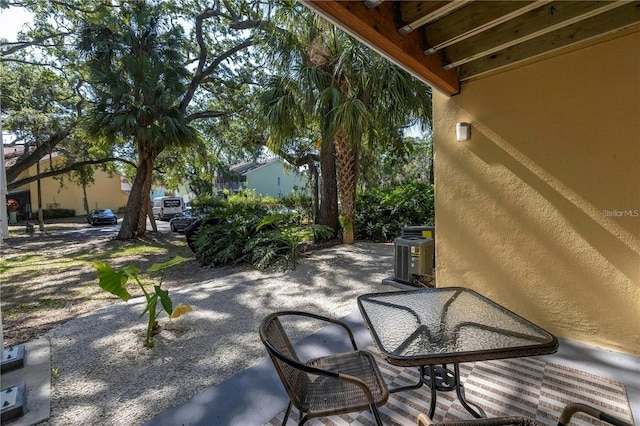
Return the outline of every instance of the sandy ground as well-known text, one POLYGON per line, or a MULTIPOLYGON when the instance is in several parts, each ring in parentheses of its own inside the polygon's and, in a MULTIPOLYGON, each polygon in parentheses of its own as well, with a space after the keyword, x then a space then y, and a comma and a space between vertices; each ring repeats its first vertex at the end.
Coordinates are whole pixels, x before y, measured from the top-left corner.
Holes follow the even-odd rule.
MULTIPOLYGON (((98 309, 56 327, 45 335, 51 341, 52 367, 57 373, 52 383, 51 417, 46 425, 135 425, 143 422, 262 360, 266 355, 257 331, 261 318, 274 311, 288 309, 305 310, 340 318, 357 309, 356 297, 363 293, 392 290, 381 283, 382 279, 392 275, 393 244, 358 243, 352 246, 336 246, 308 253, 294 272, 262 272, 247 268, 230 268, 219 271, 213 278, 210 271, 191 271, 180 285, 172 286, 171 295, 175 303, 191 304, 195 311, 170 322, 164 313, 160 319, 163 329, 156 339, 156 346, 151 349, 143 348, 142 342, 145 331, 145 321, 137 318, 144 309, 140 298, 98 309)), ((302 325, 299 336, 313 331, 312 325, 302 325)))

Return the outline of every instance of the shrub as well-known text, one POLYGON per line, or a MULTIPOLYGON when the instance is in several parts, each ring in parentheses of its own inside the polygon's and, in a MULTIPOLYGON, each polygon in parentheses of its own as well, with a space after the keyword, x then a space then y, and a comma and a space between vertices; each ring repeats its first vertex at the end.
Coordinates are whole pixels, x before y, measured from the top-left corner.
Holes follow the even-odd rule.
POLYGON ((218 209, 227 206, 228 204, 225 200, 216 196, 212 196, 211 194, 203 194, 191 200, 190 205, 194 213, 198 216, 202 216, 213 213, 218 209))
MULTIPOLYGON (((58 208, 56 209, 43 209, 43 219, 52 219, 72 217, 76 216, 75 210, 71 209, 62 209, 58 208)), ((33 217, 33 212, 32 215, 33 217)))
POLYGON ((312 199, 310 195, 303 193, 295 192, 291 194, 282 198, 280 201, 283 205, 290 209, 297 211, 301 216, 301 220, 308 222, 312 221, 313 216, 313 212, 312 199))
POLYGON ((299 257, 298 247, 301 242, 327 236, 330 232, 329 228, 318 225, 297 225, 295 212, 272 213, 273 207, 250 197, 242 201, 234 200, 230 197, 228 207, 218 210, 216 224, 204 225, 197 231, 194 243, 196 258, 201 265, 219 266, 234 263, 248 263, 259 269, 264 269, 278 265, 284 269, 294 268, 299 257))
POLYGON ((387 241, 400 235, 402 227, 413 225, 433 225, 435 220, 434 209, 433 186, 418 182, 412 182, 407 184, 387 190, 376 190, 358 194, 356 202, 355 235, 357 239, 378 240, 387 241))

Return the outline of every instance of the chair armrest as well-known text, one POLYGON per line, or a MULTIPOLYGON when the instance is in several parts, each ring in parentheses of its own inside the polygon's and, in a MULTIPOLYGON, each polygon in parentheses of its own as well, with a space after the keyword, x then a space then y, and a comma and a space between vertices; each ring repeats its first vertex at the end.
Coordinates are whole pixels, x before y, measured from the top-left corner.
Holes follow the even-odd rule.
POLYGON ((581 412, 616 426, 632 426, 632 425, 593 407, 584 404, 576 403, 569 403, 563 410, 559 418, 558 426, 566 426, 570 421, 572 417, 575 413, 581 412))
POLYGON ((307 312, 299 311, 282 311, 277 313, 280 315, 287 315, 309 317, 318 320, 330 323, 337 325, 341 327, 346 331, 351 342, 352 346, 354 350, 358 350, 354 337, 353 333, 349 326, 343 321, 328 317, 320 315, 307 312))
POLYGON ((283 362, 297 369, 307 373, 318 375, 331 377, 339 380, 339 373, 327 370, 322 369, 305 364, 292 359, 283 354, 276 348, 268 342, 263 342, 271 355, 276 357, 278 360, 283 362))
POLYGON ((356 385, 361 388, 366 395, 368 400, 370 404, 375 405, 375 401, 373 395, 371 391, 364 381, 354 376, 348 375, 349 374, 338 373, 340 380, 348 382, 356 385))
POLYGON ((433 423, 431 419, 426 415, 423 413, 422 413, 418 415, 417 420, 417 426, 429 426, 433 425, 433 423))

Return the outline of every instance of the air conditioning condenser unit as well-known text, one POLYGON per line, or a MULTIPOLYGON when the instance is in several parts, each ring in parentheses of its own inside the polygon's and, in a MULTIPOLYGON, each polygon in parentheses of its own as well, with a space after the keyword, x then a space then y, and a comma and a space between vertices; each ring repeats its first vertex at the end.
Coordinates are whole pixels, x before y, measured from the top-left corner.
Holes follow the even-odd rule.
POLYGON ((414 285, 418 284, 424 285, 433 279, 433 263, 434 243, 433 239, 415 236, 403 236, 394 239, 394 279, 399 282, 414 285))

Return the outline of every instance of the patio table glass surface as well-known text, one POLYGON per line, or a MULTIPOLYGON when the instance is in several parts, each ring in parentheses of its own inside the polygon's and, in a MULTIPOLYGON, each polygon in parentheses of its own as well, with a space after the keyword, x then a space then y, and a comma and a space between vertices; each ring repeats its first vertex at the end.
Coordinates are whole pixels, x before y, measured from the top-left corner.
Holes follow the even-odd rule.
POLYGON ((469 289, 457 287, 448 287, 362 295, 358 299, 358 305, 376 343, 386 359, 393 364, 415 366, 527 356, 551 353, 557 350, 557 340, 554 336, 523 318, 469 289))
POLYGON ((437 391, 455 391, 459 401, 474 417, 484 417, 484 411, 476 405, 466 400, 463 385, 460 380, 459 363, 466 362, 546 354, 555 352, 558 347, 557 338, 544 330, 496 303, 469 289, 458 287, 447 287, 360 295, 358 299, 358 305, 372 336, 385 359, 391 364, 402 366, 417 366, 420 371, 418 383, 389 390, 393 393, 418 388, 427 384, 431 389, 431 400, 428 416, 433 419, 436 406, 437 391), (453 371, 446 368, 447 363, 453 364, 453 371))

